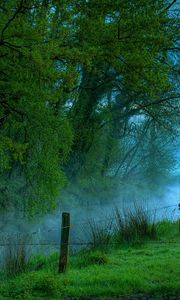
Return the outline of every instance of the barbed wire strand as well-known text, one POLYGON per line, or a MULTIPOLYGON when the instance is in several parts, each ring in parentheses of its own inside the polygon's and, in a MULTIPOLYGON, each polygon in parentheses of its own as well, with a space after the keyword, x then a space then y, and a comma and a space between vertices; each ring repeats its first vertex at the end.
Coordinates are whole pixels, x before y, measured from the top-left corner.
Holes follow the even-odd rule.
MULTIPOLYGON (((71 229, 76 226, 83 225, 91 225, 92 221, 94 223, 105 222, 103 221, 107 222, 107 221, 111 222, 115 221, 113 220, 113 216, 109 217, 105 217, 97 220, 90 218, 88 219, 90 220, 85 220, 81 222, 77 223, 73 223, 68 226, 64 226, 60 228, 62 229, 71 228, 71 229)), ((47 230, 45 229, 41 229, 37 231, 33 232, 28 235, 29 237, 42 232, 47 232, 58 231, 59 233, 59 229, 58 229, 54 226, 47 230)), ((162 207, 149 210, 146 210, 146 212, 150 212, 155 211, 155 212, 159 210, 166 209, 174 207, 177 207, 178 210, 179 206, 179 203, 176 204, 162 207)), ((173 211, 174 213, 176 212, 174 211, 173 211)), ((18 234, 13 234, 16 235, 18 234)))
MULTIPOLYGON (((61 243, 49 243, 43 242, 45 243, 0 243, 1 248, 2 247, 7 246, 60 246, 60 244, 61 243)), ((61 245, 76 246, 88 245, 95 246, 104 245, 108 246, 115 245, 123 245, 123 243, 117 242, 106 243, 86 242, 75 242, 71 243, 62 243, 61 245)), ((147 241, 143 244, 167 244, 180 244, 180 241, 147 241)))

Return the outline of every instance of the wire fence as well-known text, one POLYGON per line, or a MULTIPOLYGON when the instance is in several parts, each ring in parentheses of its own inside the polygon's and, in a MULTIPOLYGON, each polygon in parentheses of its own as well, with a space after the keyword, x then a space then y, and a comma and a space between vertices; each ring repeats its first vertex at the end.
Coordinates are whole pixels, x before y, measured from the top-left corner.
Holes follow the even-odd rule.
MULTIPOLYGON (((59 247, 60 245, 59 243, 25 243, 3 243, 5 244, 0 244, 0 246, 34 246, 51 246, 55 247, 55 246, 59 247)), ((74 243, 61 243, 61 245, 75 246, 92 246, 95 244, 92 242, 82 242, 80 243, 76 242, 74 243)), ((169 241, 165 240, 167 241, 147 241, 147 244, 167 244, 180 244, 180 241, 169 241)), ((112 243, 108 243, 108 247, 109 246, 117 245, 121 245, 123 243, 119 242, 110 242, 112 243)), ((107 243, 98 243, 98 245, 105 246, 107 246, 107 244, 107 243)))
MULTIPOLYGON (((0 247, 13 246, 21 245, 37 247, 35 246, 44 246, 59 247, 60 245, 60 227, 56 225, 46 229, 37 230, 27 234, 25 238, 26 241, 21 242, 21 238, 19 234, 9 234, 11 235, 6 234, 4 237, 0 235, 0 247), (43 233, 51 233, 56 231, 57 235, 59 232, 59 241, 50 242, 48 241, 31 242, 32 239, 37 235, 43 235, 43 233), (15 243, 14 241, 14 236, 16 241, 15 243)), ((90 225, 91 225, 92 220, 88 219, 88 220, 83 218, 81 222, 74 222, 68 226, 63 226, 61 227, 61 231, 64 229, 68 228, 71 230, 75 228, 80 230, 80 226, 82 226, 86 228, 90 225)), ((178 202, 177 204, 171 205, 166 206, 148 210, 145 210, 146 212, 151 213, 156 213, 156 212, 164 209, 165 210, 173 209, 172 213, 180 212, 180 205, 178 202)), ((93 242, 82 241, 76 242, 78 241, 68 242, 68 246, 90 246, 94 244, 93 242)), ((114 221, 112 216, 108 216, 102 218, 93 220, 96 224, 106 222, 106 223, 114 221)), ((159 240, 153 241, 148 241, 148 243, 155 244, 153 243, 168 244, 166 243, 173 244, 180 244, 180 242, 170 239, 172 240, 166 241, 157 241, 159 240)), ((118 245, 121 243, 119 242, 109 242, 108 245, 118 245)), ((176 219, 179 219, 179 229, 180 227, 180 216, 176 219)), ((98 243, 102 245, 107 245, 107 243, 98 243)))
MULTIPOLYGON (((49 234, 51 240, 42 240, 42 232, 38 230, 31 232, 23 236, 22 232, 10 234, 0 238, 0 264, 6 273, 21 272, 33 256, 51 254, 59 251, 58 268, 58 273, 63 273, 66 271, 68 263, 68 256, 77 253, 83 249, 88 250, 103 250, 118 247, 127 242, 129 238, 129 234, 127 230, 124 231, 125 236, 125 240, 121 239, 125 223, 125 228, 130 225, 130 234, 131 242, 134 242, 133 238, 136 233, 140 234, 138 237, 139 240, 135 241, 136 245, 139 241, 142 245, 142 236, 144 239, 144 243, 146 240, 146 245, 153 245, 158 249, 159 245, 163 246, 171 245, 180 247, 180 239, 171 234, 169 239, 164 240, 160 237, 154 235, 153 231, 144 231, 144 223, 146 229, 155 225, 155 219, 149 219, 149 214, 153 212, 155 217, 157 211, 173 209, 174 214, 178 208, 179 213, 180 211, 180 204, 176 204, 149 210, 142 210, 142 208, 135 207, 135 215, 133 215, 131 209, 123 216, 124 220, 122 221, 118 208, 115 208, 114 215, 110 215, 102 218, 93 220, 87 219, 79 219, 82 221, 70 223, 70 213, 64 212, 62 214, 61 231, 59 226, 52 226, 43 230, 44 234, 49 234), (141 230, 140 232, 133 231, 133 236, 131 230, 139 229, 136 221, 139 220, 139 212, 141 216, 145 217, 145 224, 143 219, 140 218, 141 230), (76 229, 75 234, 75 240, 68 239, 72 228, 76 229), (82 237, 79 230, 83 227, 85 230, 86 235, 82 237), (57 238, 52 240, 52 231, 57 233, 57 238), (117 219, 120 215, 120 227, 117 227, 117 219), (120 238, 115 237, 117 233, 120 234, 120 238), (135 222, 131 222, 135 216, 135 222), (130 219, 126 219, 127 215, 130 219), (88 229, 90 234, 88 237, 88 229), (156 237, 156 239, 151 239, 156 237)), ((180 233, 180 217, 178 220, 178 236, 180 233)))

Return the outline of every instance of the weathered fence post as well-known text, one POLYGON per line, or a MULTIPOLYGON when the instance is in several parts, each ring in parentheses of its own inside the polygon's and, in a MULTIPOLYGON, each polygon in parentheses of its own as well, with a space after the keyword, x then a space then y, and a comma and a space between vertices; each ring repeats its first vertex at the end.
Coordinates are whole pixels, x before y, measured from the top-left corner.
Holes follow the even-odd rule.
POLYGON ((67 264, 68 260, 68 252, 69 244, 68 246, 69 240, 70 222, 70 214, 65 212, 63 212, 62 215, 61 235, 60 253, 59 262, 59 273, 62 273, 66 271, 67 264))

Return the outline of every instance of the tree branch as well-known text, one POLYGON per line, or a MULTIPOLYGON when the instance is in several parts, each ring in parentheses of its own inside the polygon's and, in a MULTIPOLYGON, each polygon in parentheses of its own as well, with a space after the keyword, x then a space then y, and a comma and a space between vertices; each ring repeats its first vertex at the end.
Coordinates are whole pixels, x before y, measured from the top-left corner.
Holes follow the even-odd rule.
POLYGON ((163 99, 162 99, 158 101, 154 101, 150 103, 143 105, 138 104, 136 105, 140 108, 138 109, 143 109, 148 107, 152 105, 157 105, 164 102, 169 102, 171 100, 178 99, 180 96, 180 95, 176 95, 178 96, 173 96, 163 99))
POLYGON ((12 112, 14 112, 19 115, 21 116, 25 116, 27 114, 24 112, 19 110, 14 107, 10 106, 6 101, 0 101, 0 105, 5 108, 8 112, 8 110, 12 112))
POLYGON ((16 17, 23 7, 23 4, 24 0, 21 0, 19 7, 17 9, 13 15, 8 21, 3 28, 1 32, 1 41, 3 41, 4 34, 7 29, 9 26, 13 21, 16 17))
POLYGON ((177 1, 178 0, 173 0, 163 11, 163 12, 169 10, 177 1))

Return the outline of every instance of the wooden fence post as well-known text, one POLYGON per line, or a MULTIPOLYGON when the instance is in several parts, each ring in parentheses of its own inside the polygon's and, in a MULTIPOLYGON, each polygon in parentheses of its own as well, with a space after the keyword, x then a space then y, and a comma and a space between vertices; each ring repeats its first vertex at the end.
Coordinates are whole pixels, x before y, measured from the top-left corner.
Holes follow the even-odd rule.
POLYGON ((61 235, 60 253, 59 262, 59 273, 64 273, 66 270, 67 265, 68 261, 68 252, 69 244, 68 246, 69 240, 70 222, 70 214, 65 212, 63 212, 62 215, 61 235))

